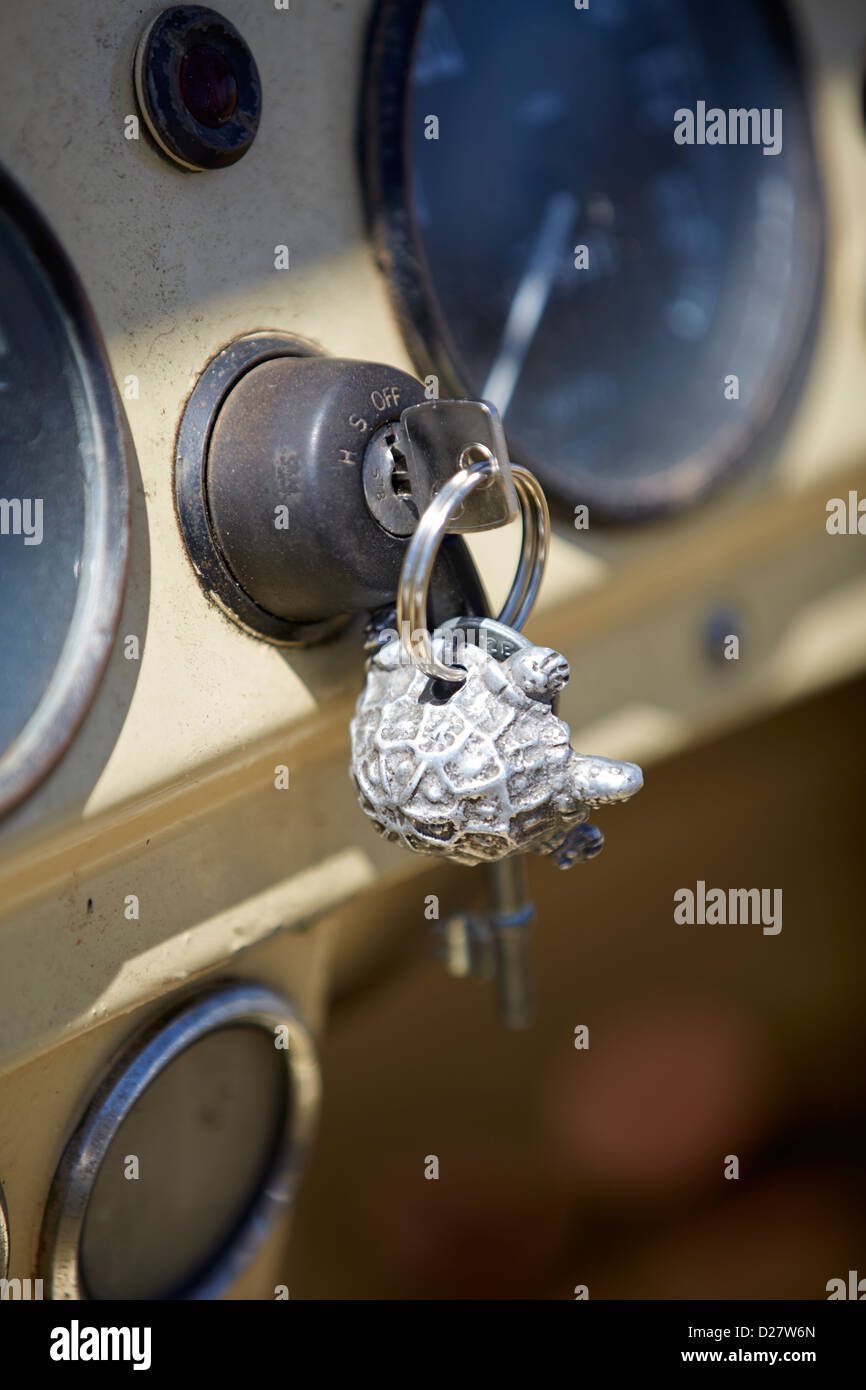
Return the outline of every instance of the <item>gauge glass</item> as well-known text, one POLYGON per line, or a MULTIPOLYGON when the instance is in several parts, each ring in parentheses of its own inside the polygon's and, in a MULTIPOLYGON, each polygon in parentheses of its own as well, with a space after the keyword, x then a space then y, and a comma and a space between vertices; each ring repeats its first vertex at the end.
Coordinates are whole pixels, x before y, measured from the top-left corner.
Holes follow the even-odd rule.
POLYGON ((52 233, 19 187, 0 171, 0 815, 20 800, 51 770, 73 737, 94 695, 111 648, 125 580, 128 539, 127 441, 104 348, 75 273, 52 233))
POLYGON ((804 103, 785 27, 775 6, 738 0, 721 7, 696 0, 610 0, 582 11, 558 0, 434 0, 424 5, 387 5, 381 21, 393 67, 400 23, 406 28, 408 75, 398 102, 382 60, 373 99, 375 215, 409 340, 422 371, 441 373, 440 390, 489 398, 502 411, 513 453, 540 473, 555 494, 623 516, 689 501, 742 457, 778 405, 807 339, 819 265, 819 204, 804 103), (714 109, 726 113, 724 129, 715 121, 709 138, 747 136, 756 143, 699 143, 714 109), (730 122, 728 111, 756 112, 730 122), (388 139, 399 121, 403 140, 388 139))

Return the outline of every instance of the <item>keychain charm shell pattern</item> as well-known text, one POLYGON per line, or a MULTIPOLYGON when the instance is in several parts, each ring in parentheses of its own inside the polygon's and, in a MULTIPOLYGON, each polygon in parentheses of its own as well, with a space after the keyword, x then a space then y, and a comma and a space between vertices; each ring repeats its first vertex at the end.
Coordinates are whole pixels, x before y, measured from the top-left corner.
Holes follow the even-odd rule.
MULTIPOLYGON (((502 624, 473 619, 482 643, 463 642, 454 661, 465 670, 465 680, 452 686, 430 677, 408 661, 400 641, 393 636, 373 655, 351 725, 352 770, 361 806, 384 837, 416 852, 444 857, 465 865, 489 863, 526 851, 549 855, 561 869, 595 856, 604 844, 601 832, 587 823, 592 808, 629 799, 642 785, 642 772, 635 764, 579 755, 571 748, 569 728, 555 713, 552 702, 570 678, 566 659, 550 648, 537 647, 512 629, 505 629, 511 641, 502 645, 502 624), (483 641, 488 627, 492 642, 483 641)), ((433 651, 441 657, 449 640, 439 632, 433 639, 433 651)))

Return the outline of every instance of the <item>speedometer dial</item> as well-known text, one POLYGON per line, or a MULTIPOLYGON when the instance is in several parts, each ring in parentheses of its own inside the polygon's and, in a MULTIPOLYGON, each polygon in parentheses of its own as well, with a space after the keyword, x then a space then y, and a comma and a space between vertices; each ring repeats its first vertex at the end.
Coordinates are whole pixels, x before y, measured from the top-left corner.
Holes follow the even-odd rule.
POLYGON ((513 454, 536 470, 554 495, 616 517, 638 516, 690 501, 754 451, 760 431, 780 410, 806 349, 817 296, 820 258, 819 200, 805 108, 789 38, 776 6, 743 0, 716 7, 701 0, 608 0, 580 11, 565 0, 428 0, 390 0, 381 7, 373 30, 366 116, 366 170, 377 243, 418 370, 438 376, 443 394, 481 394, 502 410, 513 454))
POLYGON ((18 186, 0 170, 0 815, 23 798, 54 768, 87 713, 111 650, 124 589, 128 543, 127 439, 104 346, 72 267, 46 224, 18 186))

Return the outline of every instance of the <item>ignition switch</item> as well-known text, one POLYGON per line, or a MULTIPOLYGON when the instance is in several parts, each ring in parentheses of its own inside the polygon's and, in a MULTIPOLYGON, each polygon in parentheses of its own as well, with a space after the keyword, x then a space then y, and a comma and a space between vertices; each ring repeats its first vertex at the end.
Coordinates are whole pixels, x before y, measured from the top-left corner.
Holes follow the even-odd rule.
MULTIPOLYGON (((389 528, 369 499, 372 471, 365 461, 371 440, 377 440, 369 458, 395 459, 381 449, 390 429, 398 430, 402 411, 425 400, 423 385, 404 371, 381 364, 314 355, 308 345, 280 334, 259 333, 234 341, 208 365, 189 399, 179 430, 175 467, 175 490, 180 527, 204 589, 230 616, 261 636, 286 644, 319 640, 340 626, 348 615, 393 604, 409 530, 389 528)), ((432 607, 449 616, 481 601, 482 591, 467 551, 456 536, 444 546, 435 577, 432 607)), ((388 466, 381 477, 398 507, 406 508, 405 481, 397 466, 388 466)))

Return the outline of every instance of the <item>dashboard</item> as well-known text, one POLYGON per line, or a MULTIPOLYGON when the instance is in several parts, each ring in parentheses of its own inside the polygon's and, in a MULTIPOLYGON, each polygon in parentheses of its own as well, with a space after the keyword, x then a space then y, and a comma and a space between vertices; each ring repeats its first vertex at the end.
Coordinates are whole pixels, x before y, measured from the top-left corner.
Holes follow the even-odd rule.
MULTIPOLYGON (((866 497, 866 121, 863 96, 866 13, 856 0, 735 0, 722 8, 685 0, 617 0, 588 4, 397 0, 158 7, 118 0, 39 1, 0 12, 0 1123, 0 1183, 18 1273, 42 1270, 59 1297, 158 1296, 188 1280, 198 1296, 258 1297, 280 1279, 283 1231, 262 1207, 268 1254, 198 1279, 209 1241, 204 1204, 189 1220, 189 1259, 164 1267, 154 1241, 142 1250, 142 1283, 125 1285, 95 1227, 85 1237, 67 1210, 94 1115, 120 1102, 105 1081, 118 1051, 143 1067, 128 1039, 167 1008, 158 1068, 217 1027, 247 1031, 231 1077, 238 1106, 260 1062, 252 1032, 285 1028, 295 1040, 291 1084, 303 1096, 296 1147, 268 1160, 290 1194, 311 1140, 320 1087, 314 1053, 334 978, 348 989, 384 923, 339 936, 313 927, 369 895, 413 883, 418 862, 369 831, 347 776, 350 716, 364 677, 364 624, 394 591, 406 534, 382 531, 359 485, 364 448, 412 401, 481 397, 499 409, 513 461, 534 471, 549 496, 554 535, 531 635, 565 653, 574 675, 559 704, 576 744, 651 768, 866 669, 866 587, 859 497, 866 497), (186 991, 230 974, 232 985, 185 1014, 186 991), (373 364, 360 443, 358 364, 373 364), (23 1138, 11 1119, 32 1092, 32 1122, 23 1138), (293 510, 284 534, 261 523, 284 503, 293 510)), ((506 596, 521 542, 509 526, 465 542, 495 609, 506 596)), ((236 1216, 240 1178, 222 1173, 212 1189, 236 1216)), ((269 1125, 286 1123, 280 1078, 269 1078, 269 1125)), ((104 1190, 93 1208, 118 1214, 125 1196, 104 1190)), ((237 1158, 248 1185, 260 1181, 255 1161, 237 1158)))

